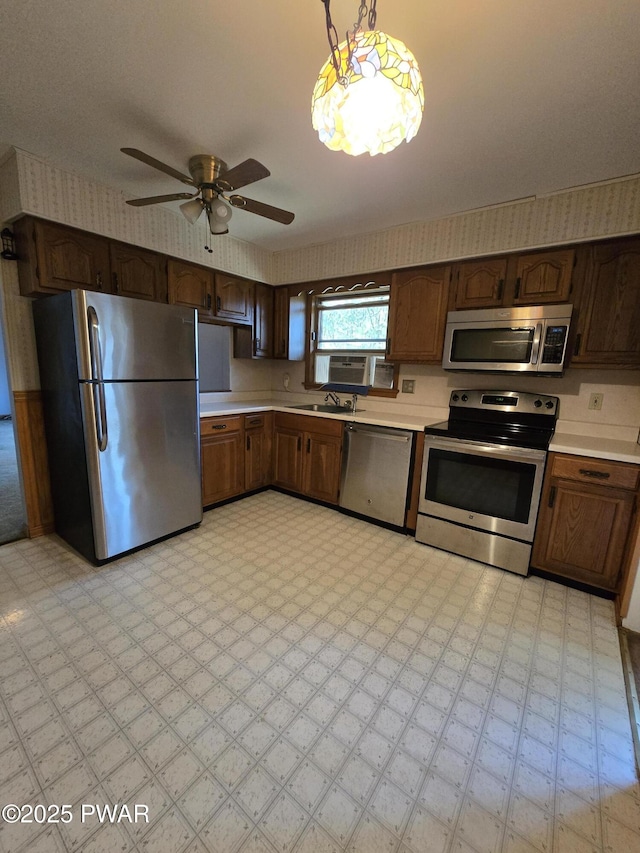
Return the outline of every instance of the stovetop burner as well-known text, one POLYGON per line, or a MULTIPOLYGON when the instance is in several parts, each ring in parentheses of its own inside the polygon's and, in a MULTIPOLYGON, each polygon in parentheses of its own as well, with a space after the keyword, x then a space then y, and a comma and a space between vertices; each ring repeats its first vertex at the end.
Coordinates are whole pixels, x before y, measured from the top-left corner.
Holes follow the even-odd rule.
POLYGON ((449 405, 450 409, 449 420, 425 427, 425 434, 458 439, 513 446, 547 449, 553 435, 558 415, 559 398, 525 392, 473 390, 457 390, 452 392, 449 405))

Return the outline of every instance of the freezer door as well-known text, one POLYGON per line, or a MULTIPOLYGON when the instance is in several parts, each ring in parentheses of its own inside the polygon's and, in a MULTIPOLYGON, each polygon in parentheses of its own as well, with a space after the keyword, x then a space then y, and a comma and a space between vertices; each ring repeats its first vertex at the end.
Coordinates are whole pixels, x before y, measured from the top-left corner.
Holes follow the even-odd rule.
POLYGON ((100 362, 104 381, 197 379, 197 317, 195 309, 85 291, 72 291, 79 378, 81 382, 96 379, 95 366, 100 362))
POLYGON ((81 383, 83 414, 96 558, 104 560, 200 522, 202 518, 199 439, 199 408, 196 382, 175 381, 171 382, 140 382, 93 384, 81 383))

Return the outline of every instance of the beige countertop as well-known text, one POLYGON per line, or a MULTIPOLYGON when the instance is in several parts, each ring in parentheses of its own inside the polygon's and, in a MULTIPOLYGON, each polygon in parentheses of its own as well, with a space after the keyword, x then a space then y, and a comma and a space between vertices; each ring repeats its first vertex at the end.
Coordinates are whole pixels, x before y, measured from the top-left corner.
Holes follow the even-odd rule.
MULTIPOLYGON (((203 404, 201 408, 201 417, 241 414, 259 411, 270 411, 289 412, 308 416, 330 418, 350 422, 367 423, 396 428, 420 431, 430 423, 434 423, 435 419, 412 415, 372 410, 367 412, 367 401, 362 401, 362 411, 358 411, 354 414, 332 414, 321 412, 315 412, 284 405, 268 400, 212 403, 203 404)), ((633 441, 564 432, 561 428, 556 431, 550 446, 551 451, 636 464, 640 464, 640 445, 633 441)))
POLYGON ((556 431, 549 448, 553 452, 563 453, 635 464, 640 464, 640 445, 636 442, 617 439, 572 434, 556 431))

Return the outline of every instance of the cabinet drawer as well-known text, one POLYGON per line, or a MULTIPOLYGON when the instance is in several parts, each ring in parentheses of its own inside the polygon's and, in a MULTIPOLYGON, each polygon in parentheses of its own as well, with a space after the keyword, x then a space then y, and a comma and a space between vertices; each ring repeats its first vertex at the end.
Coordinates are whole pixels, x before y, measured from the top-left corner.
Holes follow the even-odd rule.
POLYGON ((231 416, 229 417, 216 417, 202 418, 200 424, 201 436, 214 435, 223 433, 238 432, 242 430, 243 420, 243 416, 231 416))
POLYGON ((604 460, 598 460, 588 457, 578 457, 559 454, 553 454, 551 473, 554 477, 630 490, 637 490, 640 479, 640 467, 624 463, 617 463, 604 460))
POLYGON ((244 423, 245 429, 256 428, 261 428, 265 426, 266 418, 266 413, 260 413, 256 414, 249 414, 244 416, 244 423))

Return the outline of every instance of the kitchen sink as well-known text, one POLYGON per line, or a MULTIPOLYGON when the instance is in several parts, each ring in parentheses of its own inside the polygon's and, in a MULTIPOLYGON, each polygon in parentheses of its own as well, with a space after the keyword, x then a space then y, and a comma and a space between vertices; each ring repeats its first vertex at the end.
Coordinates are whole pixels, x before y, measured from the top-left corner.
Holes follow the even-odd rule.
MULTIPOLYGON (((290 408, 317 412, 329 414, 351 414, 352 410, 344 406, 339 406, 327 404, 304 404, 292 406, 290 408)), ((362 410, 358 410, 359 414, 362 410)))

